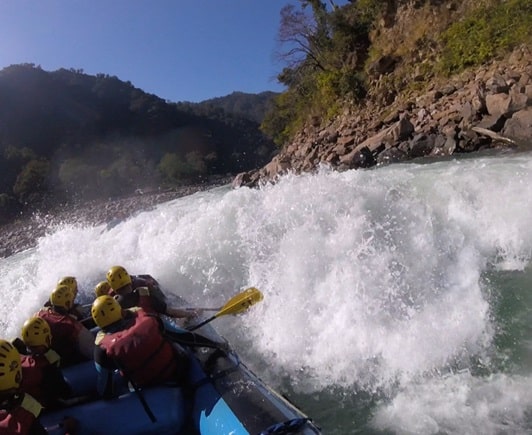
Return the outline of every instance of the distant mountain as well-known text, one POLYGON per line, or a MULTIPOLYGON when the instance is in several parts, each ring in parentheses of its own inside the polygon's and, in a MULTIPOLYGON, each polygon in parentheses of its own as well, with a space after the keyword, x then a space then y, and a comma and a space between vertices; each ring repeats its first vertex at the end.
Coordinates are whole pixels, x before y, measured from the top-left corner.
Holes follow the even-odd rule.
MULTIPOLYGON (((19 209, 38 206, 44 200, 48 201, 97 198, 126 194, 138 188, 168 186, 205 180, 212 176, 231 174, 261 166, 269 161, 276 150, 274 143, 259 130, 259 121, 238 115, 236 108, 231 112, 207 103, 195 107, 169 103, 113 76, 103 74, 89 75, 80 70, 64 69, 48 72, 32 64, 22 64, 9 66, 0 71, 0 219, 19 209)), ((245 99, 254 100, 250 94, 245 99)), ((256 101, 264 101, 263 95, 256 101)), ((263 107, 258 102, 253 106, 263 107)))
POLYGON ((240 92, 235 92, 223 97, 219 97, 203 101, 199 103, 182 102, 177 104, 177 108, 182 108, 186 110, 194 106, 199 112, 203 111, 207 112, 213 108, 218 108, 222 109, 227 113, 237 115, 256 122, 260 124, 264 119, 266 114, 272 107, 273 98, 279 94, 271 91, 268 91, 257 94, 253 94, 240 92))

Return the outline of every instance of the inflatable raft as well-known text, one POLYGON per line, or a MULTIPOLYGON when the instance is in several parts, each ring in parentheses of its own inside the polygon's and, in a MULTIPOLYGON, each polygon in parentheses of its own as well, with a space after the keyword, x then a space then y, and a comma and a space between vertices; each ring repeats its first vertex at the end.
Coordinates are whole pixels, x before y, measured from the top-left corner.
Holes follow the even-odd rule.
POLYGON ((56 410, 43 412, 40 419, 51 434, 62 434, 62 429, 56 425, 66 416, 75 417, 79 422, 79 435, 114 434, 210 434, 215 435, 230 434, 234 435, 301 434, 309 435, 322 433, 317 425, 292 403, 269 387, 244 364, 221 336, 209 325, 202 326, 197 334, 165 322, 168 333, 187 350, 190 361, 189 384, 185 387, 165 385, 135 390, 123 383, 122 394, 110 400, 99 399, 95 393, 96 371, 93 362, 87 362, 62 370, 66 379, 72 387, 75 404, 56 410))

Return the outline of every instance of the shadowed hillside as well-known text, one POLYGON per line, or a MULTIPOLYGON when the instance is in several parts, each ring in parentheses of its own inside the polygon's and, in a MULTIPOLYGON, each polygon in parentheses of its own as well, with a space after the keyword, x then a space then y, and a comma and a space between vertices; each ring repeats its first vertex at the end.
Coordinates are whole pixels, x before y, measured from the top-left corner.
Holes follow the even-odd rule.
POLYGON ((3 175, 0 180, 0 214, 3 221, 22 210, 32 210, 53 203, 109 197, 128 194, 140 188, 145 189, 163 188, 206 181, 212 178, 251 169, 264 164, 271 159, 276 146, 259 130, 259 122, 218 109, 209 113, 190 106, 185 110, 177 104, 170 103, 107 74, 88 75, 79 70, 61 69, 50 73, 32 64, 11 65, 0 71, 0 168, 3 175))
POLYGON ((267 113, 273 109, 273 99, 280 94, 270 91, 257 94, 252 94, 240 92, 234 92, 226 96, 214 98, 197 103, 182 102, 177 104, 178 108, 188 111, 191 110, 195 113, 201 113, 208 114, 221 109, 225 112, 240 116, 256 122, 260 124, 264 119, 267 113))

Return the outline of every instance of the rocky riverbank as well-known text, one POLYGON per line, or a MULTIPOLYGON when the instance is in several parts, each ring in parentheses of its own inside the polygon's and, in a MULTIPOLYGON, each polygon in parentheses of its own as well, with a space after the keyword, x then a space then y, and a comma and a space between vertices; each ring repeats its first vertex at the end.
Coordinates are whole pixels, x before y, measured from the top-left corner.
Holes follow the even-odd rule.
MULTIPOLYGON (((369 98, 363 107, 346 107, 343 114, 325 125, 317 118, 297 135, 292 142, 288 145, 263 168, 239 174, 233 182, 233 186, 255 186, 265 182, 273 182, 280 176, 288 172, 298 173, 311 172, 324 164, 339 170, 364 168, 408 160, 419 157, 444 156, 502 147, 530 147, 532 135, 532 51, 530 47, 523 45, 504 58, 447 80, 435 80, 424 93, 406 96, 387 95, 384 88, 379 90, 380 100, 369 98)), ((373 84, 375 91, 384 86, 384 73, 373 84)))
POLYGON ((53 208, 46 212, 36 212, 31 215, 21 217, 0 227, 0 257, 5 257, 35 246, 37 239, 45 234, 47 230, 62 223, 77 224, 91 224, 96 225, 130 217, 138 212, 151 209, 157 205, 174 199, 231 183, 231 178, 223 178, 212 182, 188 186, 179 187, 162 191, 144 192, 131 196, 119 198, 107 201, 97 200, 66 208, 62 206, 53 208))

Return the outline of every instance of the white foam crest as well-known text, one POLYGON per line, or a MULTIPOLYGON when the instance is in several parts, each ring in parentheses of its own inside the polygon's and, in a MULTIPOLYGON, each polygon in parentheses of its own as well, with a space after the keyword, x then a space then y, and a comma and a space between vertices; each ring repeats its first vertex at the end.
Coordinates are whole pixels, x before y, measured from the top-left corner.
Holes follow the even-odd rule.
POLYGON ((532 429, 532 420, 530 414, 530 405, 532 401, 532 377, 513 376, 498 374, 485 378, 472 377, 467 371, 440 378, 423 379, 418 383, 410 384, 396 395, 390 402, 379 407, 374 414, 372 425, 377 430, 392 430, 394 434, 402 435, 429 434, 484 434, 489 435, 530 433, 532 429))
MULTIPOLYGON (((407 164, 365 171, 331 172, 324 170, 315 175, 287 176, 275 185, 257 189, 216 189, 176 200, 130 218, 112 228, 69 226, 57 227, 24 257, 0 260, 1 282, 8 300, 0 309, 7 333, 16 332, 24 316, 36 309, 60 276, 73 274, 79 278, 85 297, 92 297, 92 285, 101 279, 111 265, 122 264, 132 273, 152 273, 167 290, 186 297, 195 306, 219 306, 241 289, 253 285, 262 290, 266 299, 240 318, 216 320, 226 335, 250 346, 245 350, 270 361, 277 372, 280 368, 304 388, 312 390, 334 385, 349 387, 355 384, 375 388, 401 381, 405 386, 412 380, 488 348, 493 332, 488 298, 479 281, 484 270, 492 265, 501 268, 520 268, 531 259, 532 235, 529 223, 532 217, 532 160, 524 154, 497 159, 487 158, 425 165, 407 164)), ((278 377, 272 372, 270 381, 275 387, 278 377)))
POLYGON ((340 174, 323 172, 315 176, 288 177, 276 185, 264 188, 258 204, 253 205, 254 212, 241 218, 253 232, 256 255, 250 262, 251 280, 267 291, 262 328, 255 327, 253 343, 291 373, 321 385, 384 384, 393 382, 399 377, 413 378, 487 349, 493 332, 489 316, 489 302, 480 286, 480 275, 491 263, 506 267, 517 259, 519 269, 530 260, 532 241, 528 223, 532 215, 530 204, 532 173, 529 160, 517 155, 510 166, 490 168, 491 159, 426 165, 400 165, 376 171, 359 171, 340 174))
POLYGON ((37 262, 29 250, 4 259, 0 260, 0 273, 2 301, 0 305, 0 325, 1 337, 10 340, 20 335, 21 326, 29 315, 37 310, 42 304, 41 295, 34 291, 37 282, 39 281, 37 273, 37 262))

